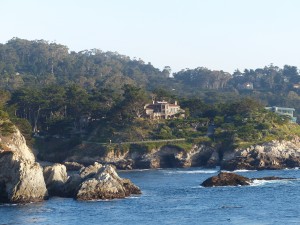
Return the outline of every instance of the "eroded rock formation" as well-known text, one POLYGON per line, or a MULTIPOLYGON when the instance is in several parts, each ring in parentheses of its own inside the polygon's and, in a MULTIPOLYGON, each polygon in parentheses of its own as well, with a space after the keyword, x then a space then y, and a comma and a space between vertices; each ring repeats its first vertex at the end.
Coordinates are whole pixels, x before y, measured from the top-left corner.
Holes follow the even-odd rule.
POLYGON ((68 197, 72 197, 79 200, 90 200, 122 198, 129 196, 132 194, 141 194, 140 189, 136 186, 129 180, 120 178, 116 172, 114 166, 110 165, 103 165, 96 162, 94 164, 87 167, 81 169, 80 173, 76 173, 71 175, 72 176, 67 177, 66 170, 65 166, 60 164, 55 164, 52 166, 46 167, 44 171, 45 178, 50 195, 57 196, 68 197))
POLYGON ((100 168, 96 174, 89 178, 84 180, 80 185, 75 197, 76 199, 81 200, 105 199, 124 198, 132 194, 141 194, 140 189, 136 186, 129 180, 120 178, 113 167, 114 166, 107 165, 100 168))
POLYGON ((259 145, 255 145, 245 149, 237 149, 233 151, 229 152, 225 152, 221 166, 225 170, 248 169, 254 169, 258 170, 263 169, 279 169, 299 167, 300 165, 300 142, 299 138, 294 138, 293 140, 287 141, 278 141, 276 140, 259 145))
POLYGON ((56 163, 55 165, 45 167, 43 172, 45 181, 49 194, 49 195, 54 196, 64 196, 64 186, 67 181, 68 177, 66 169, 66 166, 61 164, 56 163))
POLYGON ((25 139, 17 128, 15 128, 15 132, 6 137, 0 136, 0 144, 1 142, 0 152, 0 202, 15 203, 24 203, 40 201, 44 200, 48 195, 43 175, 43 171, 41 166, 36 162, 35 163, 35 158, 31 150, 27 147, 25 139))
POLYGON ((199 166, 214 167, 218 164, 219 160, 218 155, 214 149, 210 147, 202 145, 200 146, 195 146, 190 150, 187 151, 179 147, 172 145, 167 145, 157 149, 153 149, 149 152, 129 151, 122 153, 113 150, 105 155, 97 157, 92 157, 86 156, 82 157, 74 155, 66 160, 78 162, 82 164, 92 164, 96 161, 103 163, 103 164, 108 163, 115 165, 119 169, 123 169, 127 170, 141 168, 145 169, 152 168, 161 168, 184 167, 194 167, 199 166))

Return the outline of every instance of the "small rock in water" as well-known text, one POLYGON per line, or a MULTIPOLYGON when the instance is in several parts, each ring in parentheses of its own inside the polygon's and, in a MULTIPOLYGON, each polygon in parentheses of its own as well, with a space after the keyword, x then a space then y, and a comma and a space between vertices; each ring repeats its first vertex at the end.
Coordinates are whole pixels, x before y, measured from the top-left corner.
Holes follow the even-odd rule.
POLYGON ((259 178, 252 178, 252 179, 233 173, 224 172, 220 172, 217 176, 214 176, 207 179, 200 185, 204 187, 224 186, 243 186, 250 185, 255 180, 287 180, 296 179, 294 178, 285 178, 272 176, 259 178))
POLYGON ((246 185, 250 185, 251 183, 251 179, 232 173, 225 172, 221 172, 216 176, 211 177, 204 181, 201 185, 205 187, 222 186, 233 186, 246 185))

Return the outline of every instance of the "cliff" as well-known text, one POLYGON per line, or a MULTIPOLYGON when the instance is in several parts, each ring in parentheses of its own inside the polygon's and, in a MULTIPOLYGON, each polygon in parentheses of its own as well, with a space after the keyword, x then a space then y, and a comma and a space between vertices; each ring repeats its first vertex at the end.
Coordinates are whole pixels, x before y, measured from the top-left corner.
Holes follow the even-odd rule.
POLYGON ((223 160, 221 164, 221 168, 226 170, 245 169, 279 169, 299 167, 300 165, 300 137, 295 137, 290 140, 286 140, 278 141, 280 140, 275 140, 261 144, 253 145, 247 148, 243 149, 236 149, 233 151, 225 152, 223 156, 223 160))
POLYGON ((185 149, 179 146, 166 144, 158 147, 153 147, 148 149, 142 148, 146 146, 139 145, 122 151, 117 147, 112 148, 108 151, 97 152, 97 146, 90 144, 80 145, 80 148, 75 151, 73 155, 65 159, 66 162, 78 162, 87 165, 93 164, 96 161, 102 163, 109 163, 115 165, 119 169, 136 169, 161 168, 184 167, 216 166, 218 162, 218 155, 214 148, 203 145, 195 145, 190 148, 192 149, 185 149))
POLYGON ((46 186, 44 180, 42 168, 39 163, 35 162, 35 158, 31 150, 27 147, 25 139, 18 129, 14 126, 14 132, 6 136, 0 135, 0 202, 17 203, 25 203, 30 202, 41 201, 47 197, 47 191, 46 186))
POLYGON ((119 169, 136 169, 159 168, 190 167, 210 167, 221 166, 221 169, 229 170, 244 169, 273 169, 294 168, 300 166, 300 138, 296 136, 290 140, 275 140, 261 144, 253 145, 247 148, 239 148, 232 150, 228 150, 221 152, 216 148, 211 147, 204 145, 191 145, 190 148, 184 148, 177 144, 170 145, 166 144, 159 147, 153 147, 149 149, 145 149, 140 146, 135 146, 135 148, 130 148, 126 150, 120 150, 120 147, 115 146, 105 151, 101 151, 94 145, 88 144, 82 145, 69 157, 64 160, 67 162, 78 162, 88 166, 96 161, 102 163, 109 163, 114 165, 119 169))

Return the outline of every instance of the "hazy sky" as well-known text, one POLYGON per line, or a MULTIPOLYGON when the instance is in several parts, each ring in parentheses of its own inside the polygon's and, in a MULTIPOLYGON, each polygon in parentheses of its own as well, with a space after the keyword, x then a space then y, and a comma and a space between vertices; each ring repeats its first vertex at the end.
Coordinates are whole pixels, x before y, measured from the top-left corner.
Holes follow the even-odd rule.
POLYGON ((294 0, 0 0, 1 11, 0 16, 0 43, 5 43, 13 37, 17 37, 31 40, 42 39, 59 43, 68 46, 70 50, 78 51, 87 49, 98 48, 104 51, 116 51, 122 54, 143 59, 146 63, 150 62, 156 67, 161 69, 165 66, 170 66, 173 71, 202 66, 212 69, 222 69, 231 73, 237 68, 241 69, 262 67, 271 63, 281 67, 285 64, 294 65, 300 67, 300 0, 294 0))

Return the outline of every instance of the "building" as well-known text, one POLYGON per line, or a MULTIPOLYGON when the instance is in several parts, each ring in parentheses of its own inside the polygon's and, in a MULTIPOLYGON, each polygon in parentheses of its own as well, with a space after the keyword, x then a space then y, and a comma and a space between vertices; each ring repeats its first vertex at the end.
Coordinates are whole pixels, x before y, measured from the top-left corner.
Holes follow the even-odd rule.
POLYGON ((294 108, 290 108, 282 107, 272 106, 274 107, 265 107, 266 109, 276 113, 280 115, 286 115, 290 117, 291 118, 291 122, 292 122, 296 123, 297 119, 298 118, 294 117, 294 113, 295 109, 294 108))
POLYGON ((295 89, 299 89, 300 88, 300 84, 298 83, 294 84, 293 85, 294 90, 295 89))
POLYGON ((254 86, 253 88, 253 83, 251 82, 246 82, 242 84, 238 84, 237 88, 240 90, 253 90, 254 86))
POLYGON ((151 119, 168 119, 173 118, 184 117, 184 112, 186 112, 182 109, 180 107, 177 103, 177 101, 174 102, 174 104, 171 104, 166 101, 153 101, 152 104, 146 104, 144 107, 145 112, 145 116, 151 119))

